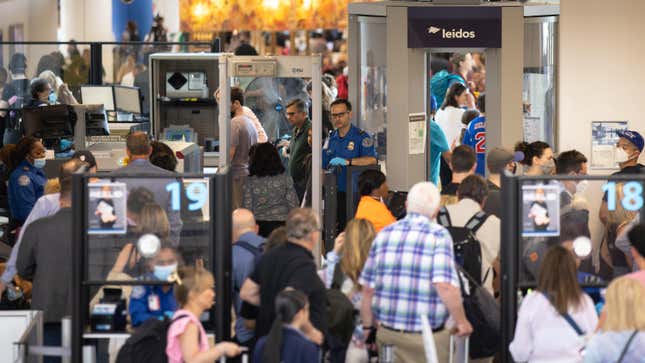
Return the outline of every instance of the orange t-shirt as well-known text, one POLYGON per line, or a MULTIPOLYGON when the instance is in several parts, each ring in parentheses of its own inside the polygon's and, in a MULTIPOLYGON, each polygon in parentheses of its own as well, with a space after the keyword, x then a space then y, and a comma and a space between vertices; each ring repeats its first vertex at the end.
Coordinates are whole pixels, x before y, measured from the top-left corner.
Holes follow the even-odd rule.
POLYGON ((392 214, 385 204, 369 196, 361 196, 355 216, 356 219, 362 218, 371 222, 376 232, 378 232, 387 226, 397 221, 396 219, 392 214))

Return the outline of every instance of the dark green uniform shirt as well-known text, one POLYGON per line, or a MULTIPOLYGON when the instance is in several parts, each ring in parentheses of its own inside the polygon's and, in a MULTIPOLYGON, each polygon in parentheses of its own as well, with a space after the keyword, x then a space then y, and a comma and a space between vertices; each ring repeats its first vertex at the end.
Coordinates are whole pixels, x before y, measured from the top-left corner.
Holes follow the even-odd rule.
POLYGON ((308 136, 308 132, 311 127, 311 122, 307 119, 300 129, 294 129, 294 133, 289 145, 290 156, 289 165, 289 172, 293 180, 295 185, 304 186, 307 182, 306 178, 307 172, 304 166, 304 161, 307 155, 311 153, 312 151, 307 141, 308 136))

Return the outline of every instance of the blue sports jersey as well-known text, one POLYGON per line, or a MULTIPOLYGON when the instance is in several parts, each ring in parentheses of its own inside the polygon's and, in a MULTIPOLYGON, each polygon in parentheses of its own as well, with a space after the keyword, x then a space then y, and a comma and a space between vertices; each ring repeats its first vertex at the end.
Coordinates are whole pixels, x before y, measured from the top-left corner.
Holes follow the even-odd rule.
POLYGON ((486 166, 486 121, 485 117, 481 116, 472 120, 468 125, 465 131, 462 143, 473 148, 477 156, 477 160, 476 173, 485 178, 486 166))

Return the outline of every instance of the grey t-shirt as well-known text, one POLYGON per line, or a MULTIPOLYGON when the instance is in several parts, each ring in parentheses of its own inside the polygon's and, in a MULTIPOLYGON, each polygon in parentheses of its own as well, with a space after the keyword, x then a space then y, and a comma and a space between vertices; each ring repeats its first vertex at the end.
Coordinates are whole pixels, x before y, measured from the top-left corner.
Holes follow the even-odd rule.
POLYGON ((244 115, 235 117, 231 121, 231 132, 230 145, 236 147, 234 155, 231 162, 232 170, 232 175, 234 178, 249 175, 249 151, 252 145, 256 144, 258 140, 257 132, 253 124, 252 120, 244 115))

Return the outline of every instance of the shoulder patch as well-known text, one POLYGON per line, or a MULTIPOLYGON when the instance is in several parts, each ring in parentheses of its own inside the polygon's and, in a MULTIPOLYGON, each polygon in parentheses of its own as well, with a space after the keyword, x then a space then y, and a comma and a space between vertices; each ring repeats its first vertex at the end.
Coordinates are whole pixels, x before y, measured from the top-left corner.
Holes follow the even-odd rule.
POLYGON ((30 170, 29 167, 25 166, 23 168, 24 171, 29 171, 30 170))
POLYGON ((142 298, 145 294, 145 288, 142 286, 136 286, 132 288, 131 298, 139 299, 142 298))
POLYGON ((29 176, 25 175, 21 175, 18 179, 18 185, 21 186, 26 186, 30 184, 31 182, 29 176))
POLYGON ((363 138, 362 142, 362 146, 365 147, 372 147, 373 145, 373 141, 371 137, 370 136, 366 136, 368 137, 363 138))

